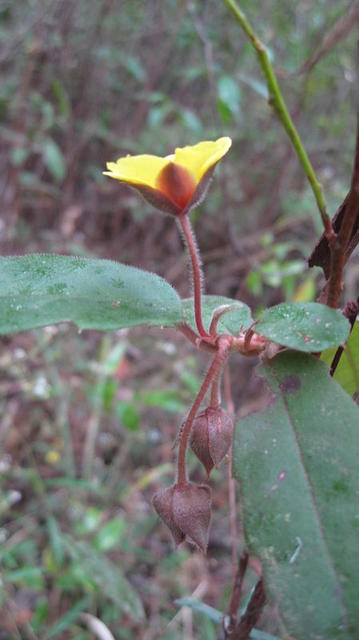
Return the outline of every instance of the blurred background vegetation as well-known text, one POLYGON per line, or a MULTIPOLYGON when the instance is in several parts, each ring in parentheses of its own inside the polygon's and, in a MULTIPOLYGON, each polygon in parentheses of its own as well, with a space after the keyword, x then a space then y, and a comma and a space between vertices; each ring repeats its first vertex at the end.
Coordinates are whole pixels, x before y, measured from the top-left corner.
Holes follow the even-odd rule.
MULTIPOLYGON (((231 152, 221 164, 206 201, 192 216, 202 254, 208 292, 242 299, 256 310, 283 300, 315 300, 321 273, 307 270, 306 260, 321 230, 313 196, 285 134, 268 105, 267 92, 254 52, 223 3, 210 1, 70 0, 0 0, 0 242, 2 255, 51 252, 111 258, 157 272, 168 279, 182 295, 189 295, 186 262, 174 220, 153 211, 137 194, 102 175, 106 162, 128 153, 168 154, 176 147, 229 134, 234 141, 231 152)), ((197 365, 192 348, 172 332, 132 330, 104 336, 96 331, 79 334, 72 326, 62 325, 1 340, 0 365, 0 609, 0 639, 102 638, 99 618, 117 639, 191 638, 212 640, 221 634, 215 617, 178 609, 173 600, 193 594, 225 612, 230 588, 230 530, 228 521, 226 466, 214 474, 215 504, 208 559, 187 547, 173 553, 171 539, 151 509, 151 494, 173 477, 173 441, 206 364, 204 356, 197 365)), ((268 49, 291 113, 324 188, 331 215, 343 199, 349 186, 355 131, 357 71, 357 22, 345 18, 357 3, 332 0, 266 0, 260 3, 240 2, 268 49)), ((234 398, 241 414, 260 406, 260 381, 247 381, 252 364, 237 361, 232 377, 234 398)), ((356 294, 359 277, 359 261, 354 257, 346 275, 348 299, 356 294)), ((275 614, 269 611, 262 625, 268 632, 276 632, 275 614)), ((202 472, 193 457, 193 479, 202 480, 202 472)))

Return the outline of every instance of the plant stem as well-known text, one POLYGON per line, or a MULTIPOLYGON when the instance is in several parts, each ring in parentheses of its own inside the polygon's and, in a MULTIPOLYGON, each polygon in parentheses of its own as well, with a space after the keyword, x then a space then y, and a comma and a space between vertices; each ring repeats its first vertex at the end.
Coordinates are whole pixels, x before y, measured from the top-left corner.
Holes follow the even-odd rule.
POLYGON ((227 634, 232 634, 236 626, 237 622, 237 616, 240 605, 242 594, 243 584, 245 576, 247 569, 249 557, 247 549, 241 555, 237 566, 235 572, 234 580, 232 582, 232 590, 230 602, 229 606, 229 610, 230 624, 227 630, 227 634))
POLYGON ((334 236, 331 221, 326 210, 326 205, 322 189, 302 142, 287 108, 286 104, 282 95, 272 66, 269 60, 265 45, 260 40, 249 23, 245 15, 234 0, 223 0, 226 5, 230 9, 251 43, 256 53, 265 78, 269 94, 269 103, 273 108, 287 133, 291 141, 300 162, 305 172, 312 189, 322 220, 324 229, 329 242, 334 236))
POLYGON ((193 422, 200 407, 202 401, 214 377, 219 374, 228 353, 229 347, 227 341, 220 345, 208 371, 200 389, 190 410, 186 420, 181 434, 179 447, 177 464, 178 468, 177 484, 182 485, 187 482, 186 466, 185 462, 188 439, 190 434, 193 422))
MULTIPOLYGON (((232 475, 233 451, 233 441, 234 435, 233 433, 232 443, 229 451, 228 478, 229 513, 230 517, 230 522, 232 553, 231 552, 232 566, 232 593, 236 584, 237 566, 237 559, 239 543, 238 537, 236 500, 236 488, 235 481, 232 475)), ((224 370, 224 395, 228 412, 233 421, 235 420, 235 410, 231 390, 231 384, 229 366, 227 365, 224 370)))
POLYGON ((203 341, 201 339, 186 323, 179 323, 175 325, 177 330, 181 332, 190 342, 202 350, 212 353, 214 353, 217 351, 217 347, 209 342, 203 341))
POLYGON ((214 408, 215 408, 219 407, 220 403, 220 371, 217 376, 214 377, 212 384, 211 394, 210 401, 210 406, 214 408))
MULTIPOLYGON (((359 296, 356 301, 350 302, 346 304, 344 311, 344 316, 349 320, 351 328, 350 327, 350 332, 352 332, 354 326, 356 321, 356 319, 359 314, 359 296)), ((342 355, 344 351, 344 346, 340 345, 337 350, 331 364, 330 371, 330 376, 334 376, 334 374, 339 363, 342 355)))
POLYGON ((250 636, 251 631, 255 626, 261 615, 265 604, 266 604, 266 595, 263 580, 261 577, 257 582, 251 596, 246 609, 239 622, 234 629, 230 637, 233 640, 247 640, 250 636))
POLYGON ((229 354, 229 350, 225 350, 222 358, 221 365, 214 374, 213 376, 211 393, 210 402, 210 406, 216 408, 220 406, 221 400, 221 388, 220 390, 221 377, 224 365, 225 365, 229 354))
MULTIPOLYGON (((88 423, 88 427, 86 433, 86 437, 83 450, 82 463, 82 474, 83 478, 89 480, 92 475, 95 456, 96 443, 100 428, 101 422, 102 400, 101 395, 98 390, 94 395, 93 410, 88 423)), ((107 358, 110 348, 110 338, 106 335, 101 341, 98 362, 100 366, 99 371, 96 377, 95 382, 99 387, 106 382, 107 374, 103 365, 107 358)))
POLYGON ((180 223, 189 252, 192 266, 194 295, 194 302, 195 318, 198 331, 201 337, 208 337, 209 335, 203 325, 201 307, 201 292, 203 277, 199 254, 196 244, 194 234, 187 215, 183 215, 179 217, 180 223))
POLYGON ((347 259, 346 252, 358 214, 359 208, 359 113, 358 111, 357 120, 356 144, 350 190, 348 196, 348 202, 345 208, 344 216, 338 233, 331 247, 331 252, 330 273, 328 285, 327 305, 333 308, 338 308, 342 288, 342 280, 343 270, 347 259))
POLYGON ((218 307, 214 310, 210 325, 209 332, 210 336, 217 337, 217 331, 218 323, 221 317, 225 314, 231 311, 236 309, 237 304, 228 304, 222 305, 218 307))

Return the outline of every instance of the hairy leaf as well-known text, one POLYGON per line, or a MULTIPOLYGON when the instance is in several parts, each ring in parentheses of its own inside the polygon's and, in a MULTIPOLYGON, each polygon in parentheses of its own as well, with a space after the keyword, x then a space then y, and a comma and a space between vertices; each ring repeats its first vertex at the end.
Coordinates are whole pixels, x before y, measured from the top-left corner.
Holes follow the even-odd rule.
POLYGON ((287 351, 260 367, 273 393, 273 402, 264 412, 248 416, 237 424, 234 451, 234 476, 240 480, 243 497, 245 531, 251 552, 260 557, 264 567, 266 589, 278 606, 287 631, 298 640, 337 640, 358 638, 359 610, 357 603, 359 580, 358 534, 359 526, 359 479, 358 468, 359 446, 359 409, 338 384, 329 377, 325 365, 312 356, 287 351))
POLYGON ((69 320, 82 329, 114 330, 137 325, 172 326, 181 319, 181 302, 176 292, 166 281, 154 274, 125 265, 107 260, 51 255, 32 254, 20 257, 0 258, 0 334, 8 334, 69 320))
POLYGON ((283 303, 263 311, 255 330, 261 335, 281 345, 297 350, 307 352, 319 352, 330 347, 344 343, 348 336, 350 327, 348 321, 340 311, 332 309, 322 304, 310 302, 304 303, 283 303))

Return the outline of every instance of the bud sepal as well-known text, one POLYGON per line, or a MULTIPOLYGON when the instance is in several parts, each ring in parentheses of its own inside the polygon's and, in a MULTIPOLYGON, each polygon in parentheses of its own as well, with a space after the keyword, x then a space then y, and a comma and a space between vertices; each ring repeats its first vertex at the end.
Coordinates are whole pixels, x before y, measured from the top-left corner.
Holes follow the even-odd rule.
POLYGON ((211 515, 211 489, 206 485, 200 485, 189 482, 178 483, 169 488, 158 491, 153 498, 153 505, 158 514, 170 530, 174 539, 176 546, 186 539, 194 544, 205 554, 208 543, 209 528, 211 515))
POLYGON ((208 477, 214 467, 218 467, 220 463, 228 452, 232 442, 233 430, 233 422, 230 416, 219 406, 217 407, 208 407, 195 418, 191 431, 190 444, 192 450, 205 467, 208 477))

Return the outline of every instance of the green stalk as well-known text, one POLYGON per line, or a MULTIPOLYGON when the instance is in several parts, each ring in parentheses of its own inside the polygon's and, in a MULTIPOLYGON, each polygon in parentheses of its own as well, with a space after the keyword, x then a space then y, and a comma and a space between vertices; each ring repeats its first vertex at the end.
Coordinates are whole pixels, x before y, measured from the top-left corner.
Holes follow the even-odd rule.
POLYGON ((257 35, 249 23, 245 15, 239 7, 235 0, 223 0, 241 26, 253 47, 256 53, 265 78, 269 94, 269 103, 273 108, 287 133, 289 137, 310 184, 321 216, 326 235, 329 239, 333 239, 333 232, 331 222, 326 210, 326 205, 321 185, 317 177, 294 124, 282 95, 272 66, 268 57, 265 45, 261 42, 257 35))

